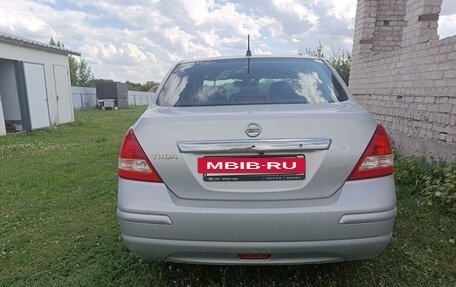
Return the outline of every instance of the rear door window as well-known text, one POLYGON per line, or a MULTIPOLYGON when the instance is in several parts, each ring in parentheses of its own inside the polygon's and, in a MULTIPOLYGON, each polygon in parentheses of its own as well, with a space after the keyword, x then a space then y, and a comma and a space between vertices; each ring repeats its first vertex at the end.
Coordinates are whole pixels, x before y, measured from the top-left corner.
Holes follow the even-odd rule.
POLYGON ((340 83, 329 68, 320 60, 292 58, 287 59, 281 58, 246 58, 241 59, 213 60, 180 64, 172 71, 158 97, 157 104, 161 106, 175 107, 237 105, 256 104, 302 104, 331 103, 349 100, 340 83))

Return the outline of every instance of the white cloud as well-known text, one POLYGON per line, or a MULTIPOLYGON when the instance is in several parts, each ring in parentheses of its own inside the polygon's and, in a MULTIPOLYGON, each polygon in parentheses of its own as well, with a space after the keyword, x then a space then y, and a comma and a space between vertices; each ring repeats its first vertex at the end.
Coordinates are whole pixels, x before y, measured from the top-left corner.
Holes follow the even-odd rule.
POLYGON ((444 0, 441 7, 441 11, 439 20, 438 25, 438 33, 441 39, 447 37, 456 35, 456 1, 452 0, 444 0))
POLYGON ((351 44, 352 30, 356 0, 343 1, 329 0, 271 0, 267 1, 213 0, 69 0, 70 3, 52 0, 28 1, 4 1, 0 13, 0 31, 6 32, 40 41, 47 42, 50 36, 56 37, 71 49, 80 51, 91 67, 96 77, 135 81, 160 80, 166 72, 173 64, 182 59, 224 55, 245 55, 247 33, 251 35, 252 50, 254 54, 295 54, 299 48, 315 47, 319 40, 336 48, 348 48, 351 44))
POLYGON ((449 15, 456 14, 456 1, 452 0, 443 0, 441 8, 441 11, 440 15, 449 15))
POLYGON ((441 39, 452 36, 456 35, 456 14, 449 14, 451 15, 446 15, 440 16, 439 20, 438 33, 441 39))
POLYGON ((285 14, 287 14, 291 17, 298 16, 296 17, 300 20, 306 20, 314 24, 316 24, 319 18, 318 16, 310 12, 309 11, 307 7, 302 4, 302 1, 288 0, 272 0, 272 2, 275 8, 279 11, 285 14))
POLYGON ((268 51, 266 51, 258 47, 254 47, 252 52, 253 52, 254 55, 271 55, 272 53, 268 51))
POLYGON ((354 21, 356 14, 356 10, 357 0, 343 0, 345 1, 337 0, 314 0, 315 5, 324 7, 328 9, 328 14, 334 17, 339 20, 346 22, 350 27, 354 27, 354 21))

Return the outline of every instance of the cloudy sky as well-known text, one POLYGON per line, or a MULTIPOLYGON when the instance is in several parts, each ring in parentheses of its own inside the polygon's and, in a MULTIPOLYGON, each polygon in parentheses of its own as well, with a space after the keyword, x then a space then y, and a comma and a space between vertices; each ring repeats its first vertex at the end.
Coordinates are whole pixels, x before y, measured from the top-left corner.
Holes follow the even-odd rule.
MULTIPOLYGON (((245 51, 247 34, 251 35, 252 50, 254 54, 295 54, 310 47, 315 47, 319 40, 328 48, 339 49, 351 49, 356 8, 356 0, 257 0, 253 1, 231 0, 56 0, 38 0, 34 1, 12 0, 2 2, 0 13, 0 31, 9 33, 39 41, 48 42, 50 35, 65 43, 67 47, 81 52, 90 65, 97 78, 107 78, 122 81, 144 82, 148 80, 160 81, 171 65, 182 59, 224 55, 244 55, 245 51)), ((447 11, 446 28, 442 25, 443 32, 447 33, 456 27, 456 6, 454 11, 447 11)))

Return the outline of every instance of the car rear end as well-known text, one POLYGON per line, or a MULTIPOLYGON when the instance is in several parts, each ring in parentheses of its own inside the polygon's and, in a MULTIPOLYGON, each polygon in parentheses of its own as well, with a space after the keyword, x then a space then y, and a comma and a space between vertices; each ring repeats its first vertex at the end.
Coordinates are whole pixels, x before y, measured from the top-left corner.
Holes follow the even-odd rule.
POLYGON ((352 100, 340 79, 326 63, 316 58, 250 58, 220 59, 180 63, 173 69, 157 92, 157 100, 127 133, 122 145, 119 162, 118 216, 124 241, 132 252, 144 258, 177 262, 217 264, 283 264, 320 263, 371 258, 383 250, 390 241, 396 210, 392 149, 385 129, 373 119, 371 115, 352 100))

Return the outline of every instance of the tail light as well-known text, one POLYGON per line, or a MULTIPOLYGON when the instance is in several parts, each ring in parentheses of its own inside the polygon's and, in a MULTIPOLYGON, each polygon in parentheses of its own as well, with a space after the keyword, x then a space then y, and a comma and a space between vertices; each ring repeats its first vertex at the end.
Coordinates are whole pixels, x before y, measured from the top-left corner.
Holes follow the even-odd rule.
POLYGON ((267 253, 254 253, 250 254, 240 254, 238 255, 241 260, 268 260, 271 256, 271 254, 267 253))
POLYGON ((163 182, 161 178, 147 157, 144 151, 140 145, 132 129, 130 129, 126 134, 123 140, 120 152, 119 160, 118 165, 119 177, 126 179, 141 181, 156 182, 163 182))
POLYGON ((369 144, 351 174, 348 180, 357 180, 381 177, 393 174, 394 170, 394 157, 390 141, 385 129, 382 125, 378 124, 375 132, 369 144))

